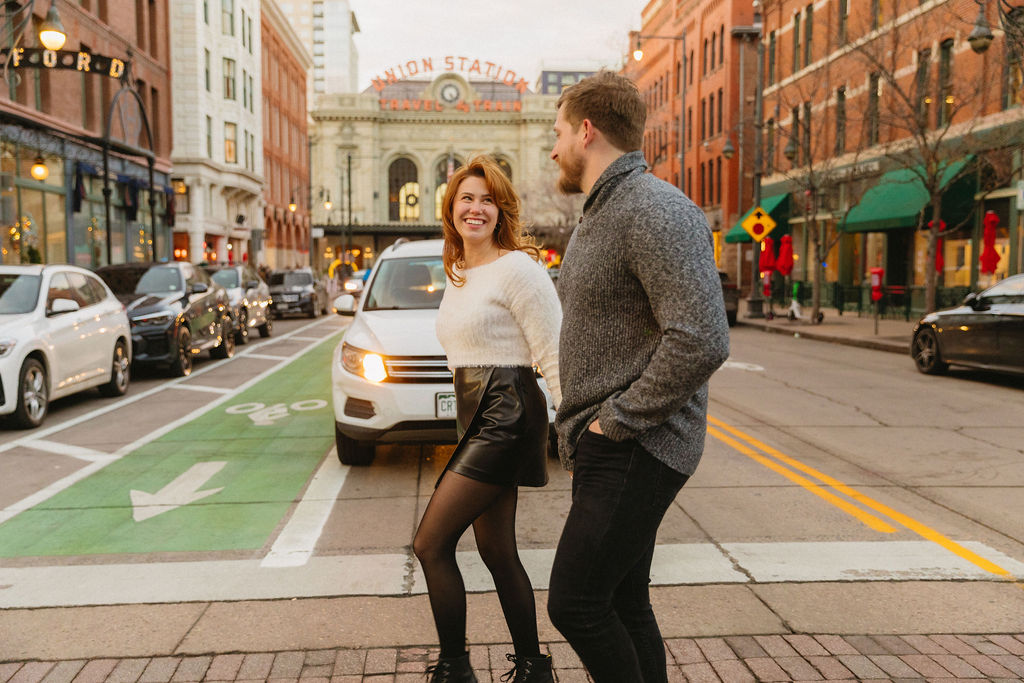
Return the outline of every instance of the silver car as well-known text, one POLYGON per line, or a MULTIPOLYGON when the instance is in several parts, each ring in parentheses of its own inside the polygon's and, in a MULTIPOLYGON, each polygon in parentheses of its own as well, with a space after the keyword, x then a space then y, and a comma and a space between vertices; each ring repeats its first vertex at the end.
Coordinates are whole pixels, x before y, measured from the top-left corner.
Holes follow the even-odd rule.
POLYGON ((246 344, 251 330, 257 329, 262 337, 270 337, 272 329, 271 305, 272 301, 269 287, 252 267, 247 265, 221 265, 203 264, 213 281, 222 286, 228 294, 236 344, 246 344))

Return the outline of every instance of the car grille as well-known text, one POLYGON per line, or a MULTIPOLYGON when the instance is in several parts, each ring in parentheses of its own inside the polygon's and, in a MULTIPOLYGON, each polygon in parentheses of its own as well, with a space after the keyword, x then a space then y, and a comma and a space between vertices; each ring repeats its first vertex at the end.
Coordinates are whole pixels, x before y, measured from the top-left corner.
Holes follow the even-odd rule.
POLYGON ((368 419, 374 417, 376 413, 372 402, 364 400, 348 397, 345 403, 344 412, 346 416, 362 419, 368 419))
POLYGON ((447 365, 447 358, 443 356, 418 356, 416 357, 387 357, 384 362, 388 375, 387 381, 399 383, 452 383, 452 374, 447 365))

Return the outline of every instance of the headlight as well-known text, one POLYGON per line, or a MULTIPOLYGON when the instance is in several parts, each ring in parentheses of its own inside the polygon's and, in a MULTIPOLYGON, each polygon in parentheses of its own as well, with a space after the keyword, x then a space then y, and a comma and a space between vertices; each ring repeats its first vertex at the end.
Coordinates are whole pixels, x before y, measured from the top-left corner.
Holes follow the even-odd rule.
POLYGON ((160 326, 169 324, 173 319, 173 314, 166 312, 156 313, 143 315, 131 318, 132 325, 147 326, 160 326))
POLYGON ((13 339, 2 339, 0 342, 0 357, 4 357, 14 349, 17 343, 17 341, 13 339))
POLYGON ((383 382, 388 376, 382 356, 362 350, 345 343, 342 349, 342 365, 345 370, 375 383, 383 382))
POLYGON ((351 292, 356 291, 359 287, 358 283, 352 280, 344 282, 344 290, 351 292))

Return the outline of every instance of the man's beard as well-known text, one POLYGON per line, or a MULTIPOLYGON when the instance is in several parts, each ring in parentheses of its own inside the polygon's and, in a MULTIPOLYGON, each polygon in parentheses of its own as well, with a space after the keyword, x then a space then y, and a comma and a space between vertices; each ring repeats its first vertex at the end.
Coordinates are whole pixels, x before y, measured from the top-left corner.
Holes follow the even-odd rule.
POLYGON ((562 194, 569 195, 582 193, 582 189, 581 185, 584 168, 584 163, 582 157, 573 157, 569 159, 564 159, 560 167, 561 172, 557 184, 557 188, 562 194))

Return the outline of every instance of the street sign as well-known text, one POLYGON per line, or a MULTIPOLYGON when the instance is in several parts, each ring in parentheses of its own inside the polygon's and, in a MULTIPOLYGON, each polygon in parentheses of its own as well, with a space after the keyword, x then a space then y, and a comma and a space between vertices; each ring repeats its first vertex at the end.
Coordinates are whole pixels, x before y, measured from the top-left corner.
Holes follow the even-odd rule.
POLYGON ((751 236, 755 242, 759 242, 770 232, 776 227, 776 223, 768 213, 758 206, 751 213, 743 222, 742 226, 751 236))

